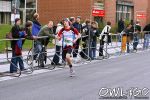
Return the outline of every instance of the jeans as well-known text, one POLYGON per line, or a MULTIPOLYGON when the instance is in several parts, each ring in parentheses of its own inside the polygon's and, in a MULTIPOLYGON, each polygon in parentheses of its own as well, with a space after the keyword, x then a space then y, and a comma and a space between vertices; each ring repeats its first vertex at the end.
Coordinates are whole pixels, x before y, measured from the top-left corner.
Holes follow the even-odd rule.
POLYGON ((149 45, 150 34, 145 34, 144 36, 144 40, 143 49, 148 49, 149 45))
POLYGON ((19 64, 19 66, 21 71, 24 70, 24 66, 23 61, 21 56, 17 57, 16 56, 14 51, 12 51, 12 57, 10 67, 10 73, 17 72, 18 62, 19 64))
POLYGON ((97 58, 96 57, 96 41, 92 41, 90 44, 90 55, 89 55, 91 59, 97 58))
POLYGON ((137 46, 139 42, 139 38, 137 34, 134 34, 133 37, 133 49, 136 50, 137 50, 137 46))
POLYGON ((103 52, 104 44, 105 42, 102 40, 100 40, 100 45, 99 52, 99 56, 103 56, 103 52))

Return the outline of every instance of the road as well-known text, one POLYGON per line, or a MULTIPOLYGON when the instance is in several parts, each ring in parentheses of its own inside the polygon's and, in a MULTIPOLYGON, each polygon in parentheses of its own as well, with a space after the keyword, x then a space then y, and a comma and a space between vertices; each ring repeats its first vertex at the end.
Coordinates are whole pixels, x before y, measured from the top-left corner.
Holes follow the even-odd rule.
POLYGON ((69 70, 65 69, 49 72, 44 73, 36 75, 23 77, 5 81, 1 82, 0 83, 0 100, 100 100, 99 97, 99 92, 102 87, 106 87, 111 88, 121 87, 126 90, 132 87, 138 87, 142 89, 142 88, 146 87, 150 89, 150 51, 145 51, 147 52, 138 53, 120 57, 107 60, 99 61, 98 62, 86 65, 79 66, 75 68, 76 72, 76 77, 69 77, 69 70))

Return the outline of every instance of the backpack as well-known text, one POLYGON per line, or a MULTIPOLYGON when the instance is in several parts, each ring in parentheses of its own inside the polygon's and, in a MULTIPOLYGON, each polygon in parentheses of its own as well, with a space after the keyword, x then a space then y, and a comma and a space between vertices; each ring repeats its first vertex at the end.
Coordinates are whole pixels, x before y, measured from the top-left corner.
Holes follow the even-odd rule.
POLYGON ((12 32, 8 32, 10 33, 6 33, 6 38, 9 39, 13 39, 12 34, 12 32))

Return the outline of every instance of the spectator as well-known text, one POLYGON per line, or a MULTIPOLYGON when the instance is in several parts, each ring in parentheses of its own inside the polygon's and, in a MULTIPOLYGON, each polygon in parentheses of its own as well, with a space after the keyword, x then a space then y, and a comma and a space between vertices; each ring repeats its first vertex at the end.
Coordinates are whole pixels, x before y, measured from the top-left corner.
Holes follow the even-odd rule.
POLYGON ((131 38, 130 35, 131 37, 130 33, 131 35, 130 31, 132 30, 130 30, 132 27, 131 23, 130 25, 129 23, 124 31, 125 35, 126 33, 127 39, 127 53, 130 53, 130 45, 129 44, 131 40, 131 38))
POLYGON ((75 17, 71 17, 69 18, 70 22, 70 23, 72 26, 73 27, 74 22, 75 24, 75 17))
MULTIPOLYGON (((48 46, 49 40, 50 38, 54 38, 55 36, 53 32, 53 21, 49 21, 49 23, 47 25, 43 26, 39 32, 38 36, 41 37, 41 38, 36 41, 35 52, 35 53, 39 55, 37 57, 38 59, 40 55, 43 51, 42 52, 43 48, 42 49, 43 45, 46 50, 47 44, 48 46), (48 36, 43 38, 42 37, 42 36, 48 36)), ((44 67, 44 62, 41 62, 40 67, 44 67)), ((46 63, 46 59, 45 57, 45 61, 46 63)), ((45 50, 44 52, 46 52, 45 50)))
MULTIPOLYGON (((81 19, 82 18, 78 17, 77 16, 76 21, 77 22, 73 23, 73 27, 77 29, 79 33, 83 33, 81 32, 82 30, 82 25, 80 23, 81 19)), ((75 45, 74 43, 75 47, 73 53, 73 57, 76 59, 74 59, 76 63, 77 59, 78 51, 79 51, 80 39, 78 39, 76 43, 75 45)))
POLYGON ((34 36, 38 36, 38 34, 41 28, 41 25, 38 20, 39 20, 39 14, 37 13, 36 12, 33 16, 34 21, 33 19, 32 32, 33 37, 34 36))
POLYGON ((22 29, 21 31, 20 25, 21 23, 21 19, 17 18, 15 20, 15 24, 12 28, 11 30, 12 34, 12 38, 14 39, 18 39, 20 40, 15 40, 11 41, 12 53, 12 57, 10 67, 10 73, 11 73, 17 72, 18 62, 19 64, 20 70, 23 71, 25 69, 24 66, 22 58, 22 39, 19 39, 25 37, 25 31, 24 33, 22 29))
POLYGON ((120 33, 124 30, 125 26, 125 24, 122 18, 121 18, 118 23, 118 33, 120 33))
POLYGON ((143 31, 145 31, 144 34, 145 32, 144 36, 144 40, 143 49, 148 49, 149 45, 150 33, 150 24, 148 24, 144 27, 143 31))
POLYGON ((98 24, 98 23, 94 21, 91 23, 90 34, 90 52, 89 56, 92 60, 96 59, 96 53, 97 41, 97 37, 99 37, 98 24))
MULTIPOLYGON (((56 43, 55 55, 54 56, 51 64, 54 65, 54 64, 57 65, 61 65, 59 62, 60 58, 59 58, 61 50, 62 44, 62 40, 59 40, 57 38, 55 43, 56 43)), ((56 32, 56 36, 59 32, 63 27, 62 22, 61 22, 57 24, 56 32)), ((64 61, 64 58, 63 59, 64 61)))
POLYGON ((103 50, 105 41, 107 44, 108 42, 108 35, 110 35, 111 26, 111 22, 107 22, 107 24, 102 31, 99 38, 100 40, 100 45, 99 52, 99 56, 102 57, 103 55, 103 50))
POLYGON ((25 25, 25 31, 27 35, 26 37, 27 39, 31 39, 31 40, 36 38, 36 36, 33 36, 31 32, 32 26, 32 22, 31 21, 27 21, 25 25))
POLYGON ((80 53, 81 57, 85 59, 87 59, 88 55, 88 48, 87 48, 89 43, 88 38, 89 32, 91 25, 91 23, 89 19, 86 19, 84 23, 82 25, 82 47, 83 47, 81 52, 80 53))
POLYGON ((138 21, 137 20, 135 27, 135 33, 133 35, 133 50, 136 51, 137 51, 137 47, 139 40, 138 34, 140 34, 141 30, 140 22, 138 21))

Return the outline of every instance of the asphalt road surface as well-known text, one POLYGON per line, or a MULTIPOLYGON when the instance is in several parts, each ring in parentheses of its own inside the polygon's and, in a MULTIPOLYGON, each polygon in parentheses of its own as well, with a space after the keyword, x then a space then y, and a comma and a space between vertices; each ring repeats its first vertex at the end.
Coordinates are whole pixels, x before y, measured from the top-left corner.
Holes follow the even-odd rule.
MULTIPOLYGON (((150 90, 150 52, 146 50, 146 52, 129 55, 107 60, 99 61, 95 63, 90 64, 76 67, 75 69, 76 71, 76 76, 74 77, 69 77, 69 70, 65 69, 49 72, 31 76, 28 76, 0 82, 0 100, 100 100, 100 91, 103 87, 107 88, 111 88, 111 89, 119 87, 124 91, 128 90, 133 87, 133 88, 137 87, 140 89, 149 88, 150 90)), ((131 100, 128 97, 127 100, 131 100)))

